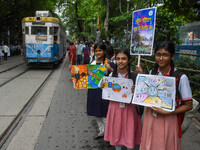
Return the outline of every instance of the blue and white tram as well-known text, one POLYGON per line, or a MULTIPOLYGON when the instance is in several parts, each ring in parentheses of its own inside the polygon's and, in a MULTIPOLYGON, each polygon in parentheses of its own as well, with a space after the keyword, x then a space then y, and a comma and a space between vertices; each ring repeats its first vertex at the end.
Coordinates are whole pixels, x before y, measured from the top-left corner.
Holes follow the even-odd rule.
POLYGON ((66 54, 66 38, 65 31, 62 27, 58 19, 50 16, 52 15, 47 11, 36 11, 36 17, 27 17, 22 20, 22 31, 23 37, 24 51, 25 61, 29 64, 33 64, 50 63, 54 65, 55 64, 62 61, 64 57, 66 54))

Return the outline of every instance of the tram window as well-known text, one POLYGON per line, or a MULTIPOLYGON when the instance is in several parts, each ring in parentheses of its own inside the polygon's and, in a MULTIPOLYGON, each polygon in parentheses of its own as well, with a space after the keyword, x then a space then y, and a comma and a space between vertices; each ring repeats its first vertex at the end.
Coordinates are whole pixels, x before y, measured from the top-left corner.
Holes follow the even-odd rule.
POLYGON ((42 27, 32 26, 31 31, 32 36, 33 35, 38 35, 36 34, 43 35, 47 35, 47 27, 42 27))
POLYGON ((57 35, 58 33, 58 27, 54 27, 54 35, 57 35))
POLYGON ((53 35, 54 34, 54 30, 53 29, 55 28, 51 27, 50 26, 50 30, 49 35, 53 35))
POLYGON ((25 34, 29 34, 29 27, 25 27, 25 34))

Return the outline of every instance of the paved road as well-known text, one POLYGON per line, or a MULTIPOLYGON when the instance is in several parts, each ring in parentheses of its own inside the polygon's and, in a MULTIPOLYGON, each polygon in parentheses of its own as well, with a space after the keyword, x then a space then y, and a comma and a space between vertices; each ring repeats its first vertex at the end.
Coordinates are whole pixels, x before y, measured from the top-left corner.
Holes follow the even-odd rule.
POLYGON ((76 90, 72 88, 72 82, 69 81, 70 77, 69 71, 66 71, 67 65, 65 64, 58 82, 49 111, 48 115, 45 121, 35 147, 35 150, 44 150, 42 149, 55 150, 57 149, 62 150, 79 150, 77 149, 86 150, 99 150, 105 149, 103 140, 98 141, 94 141, 93 138, 97 133, 96 123, 94 118, 86 116, 86 104, 87 90, 76 90))

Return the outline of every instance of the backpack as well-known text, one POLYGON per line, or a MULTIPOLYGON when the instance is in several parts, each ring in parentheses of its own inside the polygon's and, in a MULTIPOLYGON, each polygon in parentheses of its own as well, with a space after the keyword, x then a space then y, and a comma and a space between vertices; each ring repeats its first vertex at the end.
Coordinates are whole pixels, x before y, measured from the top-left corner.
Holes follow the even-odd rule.
MULTIPOLYGON (((184 74, 181 70, 175 70, 173 74, 171 75, 176 78, 176 101, 177 107, 181 106, 182 105, 181 101, 180 97, 181 98, 180 94, 178 89, 181 76, 184 74)), ((185 113, 179 113, 178 115, 177 113, 178 121, 179 134, 179 138, 183 137, 182 136, 182 133, 181 126, 184 119, 185 113)))

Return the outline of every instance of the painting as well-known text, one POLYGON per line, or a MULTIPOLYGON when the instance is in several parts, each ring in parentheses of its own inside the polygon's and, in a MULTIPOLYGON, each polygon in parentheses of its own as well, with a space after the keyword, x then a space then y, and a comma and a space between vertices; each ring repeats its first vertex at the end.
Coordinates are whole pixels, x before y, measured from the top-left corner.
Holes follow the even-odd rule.
POLYGON ((103 83, 104 83, 104 87, 102 91, 102 99, 104 99, 114 101, 126 103, 130 103, 132 99, 132 93, 131 89, 133 85, 133 80, 124 78, 109 77, 105 77, 105 75, 102 79, 103 83))
POLYGON ((99 88, 98 85, 100 81, 103 77, 105 75, 106 71, 105 65, 88 65, 88 89, 92 89, 99 88))
POLYGON ((132 26, 131 39, 130 54, 133 55, 144 55, 148 56, 152 55, 153 44, 154 40, 155 27, 156 15, 156 8, 154 7, 152 8, 150 8, 138 10, 133 12, 132 26))
POLYGON ((88 65, 72 65, 71 68, 71 76, 74 88, 77 89, 87 89, 88 87, 88 65))
POLYGON ((92 89, 99 88, 98 85, 103 76, 105 75, 106 71, 105 65, 72 65, 71 70, 71 75, 73 83, 75 89, 92 89))
POLYGON ((137 78, 136 79, 135 89, 133 98, 132 103, 145 106, 153 106, 161 108, 167 111, 174 111, 175 107, 175 97, 176 85, 175 77, 158 76, 154 75, 150 75, 138 74, 137 78))

